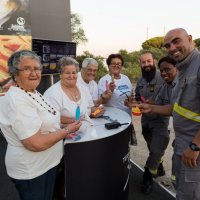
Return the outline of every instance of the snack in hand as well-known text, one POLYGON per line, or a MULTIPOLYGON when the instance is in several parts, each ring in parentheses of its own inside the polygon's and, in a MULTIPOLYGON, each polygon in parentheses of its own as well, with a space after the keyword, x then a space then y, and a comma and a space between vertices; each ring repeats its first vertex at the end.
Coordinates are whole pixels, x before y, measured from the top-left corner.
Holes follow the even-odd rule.
POLYGON ((136 106, 132 108, 132 114, 135 116, 140 116, 141 115, 141 111, 140 111, 139 107, 136 106))

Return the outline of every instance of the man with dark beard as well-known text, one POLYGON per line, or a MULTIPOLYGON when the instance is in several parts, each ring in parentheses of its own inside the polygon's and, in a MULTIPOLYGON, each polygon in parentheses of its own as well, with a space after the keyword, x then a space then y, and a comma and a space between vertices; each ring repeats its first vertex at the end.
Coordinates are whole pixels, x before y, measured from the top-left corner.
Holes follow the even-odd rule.
MULTIPOLYGON (((142 133, 147 145, 149 151, 149 155, 146 162, 145 169, 143 176, 142 191, 143 194, 149 194, 152 192, 153 184, 153 177, 161 176, 166 175, 162 164, 162 157, 164 154, 164 150, 162 150, 166 148, 166 138, 162 137, 162 133, 168 131, 168 125, 163 121, 165 121, 164 117, 159 116, 155 114, 142 114, 141 122, 142 126, 142 133)), ((155 100, 164 82, 156 68, 153 54, 149 51, 143 51, 139 58, 142 72, 142 77, 138 80, 135 91, 135 97, 137 101, 147 102, 151 103, 155 102, 155 100)))

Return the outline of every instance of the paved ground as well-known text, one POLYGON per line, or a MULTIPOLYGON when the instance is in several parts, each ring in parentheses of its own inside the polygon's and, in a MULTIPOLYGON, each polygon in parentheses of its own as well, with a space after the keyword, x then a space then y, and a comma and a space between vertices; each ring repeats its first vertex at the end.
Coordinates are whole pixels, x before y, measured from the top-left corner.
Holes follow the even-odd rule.
MULTIPOLYGON (((135 118, 135 115, 133 121, 136 132, 138 143, 138 145, 136 146, 131 146, 130 152, 131 154, 131 159, 135 162, 141 167, 144 168, 145 163, 148 155, 148 150, 146 144, 143 137, 141 133, 141 125, 140 121, 141 117, 136 116, 135 118)), ((174 132, 172 124, 172 120, 170 120, 170 124, 169 129, 171 130, 170 137, 170 141, 168 147, 164 156, 164 167, 166 171, 166 175, 155 179, 156 181, 161 183, 167 187, 168 189, 174 193, 175 193, 175 191, 171 183, 171 178, 170 180, 171 174, 171 161, 173 150, 171 145, 174 138, 174 132)))

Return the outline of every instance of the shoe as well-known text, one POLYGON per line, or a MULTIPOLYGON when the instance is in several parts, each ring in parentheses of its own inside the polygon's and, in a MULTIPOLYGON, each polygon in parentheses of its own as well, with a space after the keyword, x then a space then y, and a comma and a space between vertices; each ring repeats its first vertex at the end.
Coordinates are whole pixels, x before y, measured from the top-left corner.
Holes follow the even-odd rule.
POLYGON ((144 173, 143 176, 143 181, 141 190, 143 194, 148 195, 153 191, 153 182, 152 175, 149 170, 150 169, 146 168, 144 173))
POLYGON ((157 171, 157 176, 164 176, 165 175, 165 171, 162 163, 160 163, 160 164, 157 171))

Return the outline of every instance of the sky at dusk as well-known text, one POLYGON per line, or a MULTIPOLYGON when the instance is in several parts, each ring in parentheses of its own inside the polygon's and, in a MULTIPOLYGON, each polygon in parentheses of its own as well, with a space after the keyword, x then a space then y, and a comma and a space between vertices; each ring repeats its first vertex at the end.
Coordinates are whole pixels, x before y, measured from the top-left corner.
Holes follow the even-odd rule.
POLYGON ((81 19, 82 27, 88 40, 87 44, 78 46, 77 53, 79 56, 84 51, 88 51, 96 56, 100 55, 106 57, 112 53, 117 53, 120 49, 124 49, 130 52, 141 49, 141 44, 147 39, 158 36, 163 36, 168 30, 179 27, 184 28, 193 36, 193 39, 200 38, 200 16, 199 11, 200 5, 200 1, 196 0, 138 0, 82 0, 84 1, 76 0, 70 0, 71 7, 71 11, 78 14, 81 19))

